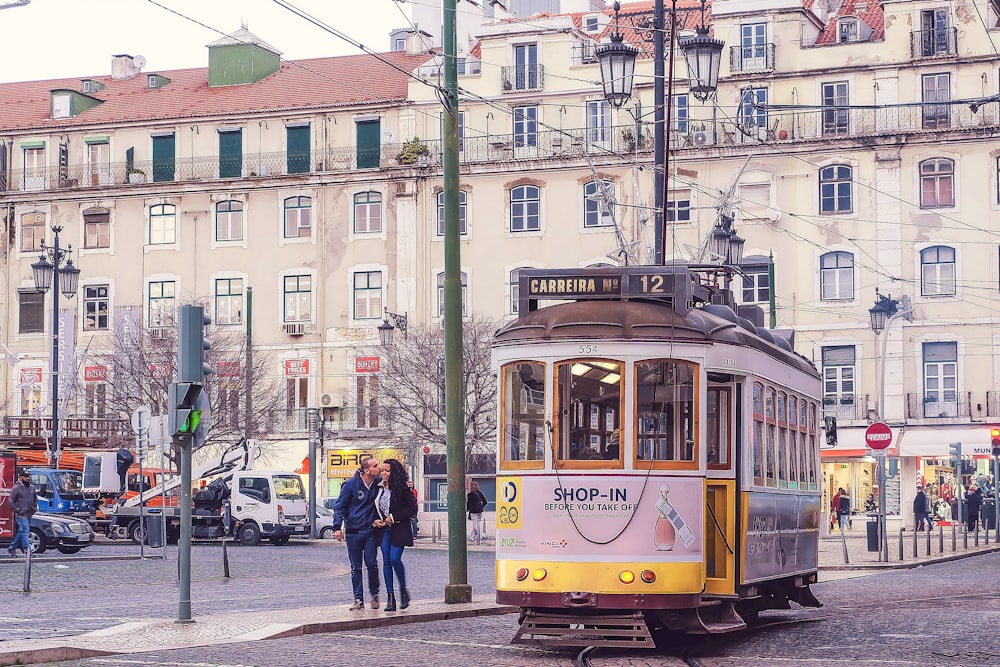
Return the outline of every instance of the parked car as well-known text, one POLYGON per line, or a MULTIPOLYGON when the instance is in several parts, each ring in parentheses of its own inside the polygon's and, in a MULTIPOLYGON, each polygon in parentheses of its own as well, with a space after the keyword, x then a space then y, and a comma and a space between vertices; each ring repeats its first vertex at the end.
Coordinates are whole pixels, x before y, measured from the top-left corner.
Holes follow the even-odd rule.
POLYGON ((332 510, 327 508, 322 505, 316 505, 316 519, 317 535, 323 539, 333 539, 336 528, 333 525, 333 514, 332 510))
POLYGON ((332 511, 338 498, 332 496, 330 497, 324 497, 320 498, 317 505, 325 508, 332 511))
POLYGON ((30 540, 33 554, 40 554, 49 548, 55 548, 63 554, 73 554, 93 544, 95 534, 90 524, 84 520, 68 516, 37 512, 30 519, 30 540))

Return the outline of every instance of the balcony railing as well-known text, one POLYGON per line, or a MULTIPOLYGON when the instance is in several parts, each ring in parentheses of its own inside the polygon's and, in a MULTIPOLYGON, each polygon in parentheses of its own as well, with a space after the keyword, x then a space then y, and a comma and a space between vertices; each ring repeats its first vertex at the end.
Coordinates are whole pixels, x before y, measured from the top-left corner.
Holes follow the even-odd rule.
POLYGON ((501 68, 501 84, 503 92, 508 93, 536 90, 541 90, 544 85, 544 66, 540 64, 535 65, 505 66, 501 68))
POLYGON ((841 395, 836 397, 825 397, 823 400, 823 410, 824 416, 829 415, 836 416, 839 421, 859 421, 868 419, 868 411, 869 395, 841 395))
POLYGON ((986 391, 986 417, 1000 417, 1000 391, 986 391))
POLYGON ((730 46, 730 71, 735 74, 771 71, 775 66, 775 45, 771 43, 745 46, 730 46))
POLYGON ((971 392, 942 392, 935 394, 927 395, 912 393, 907 393, 907 418, 916 419, 933 419, 966 418, 971 417, 971 392))
MULTIPOLYGON (((6 182, 0 173, 0 191, 30 192, 124 188, 147 188, 158 183, 198 183, 228 178, 257 179, 351 172, 359 169, 440 168, 442 161, 441 140, 424 140, 427 151, 413 160, 399 161, 404 144, 387 144, 367 150, 352 146, 336 147, 299 154, 281 152, 245 154, 240 160, 227 159, 221 166, 218 156, 108 163, 95 170, 87 164, 43 169, 12 169, 6 182)), ((973 112, 967 104, 932 103, 885 107, 876 109, 834 108, 804 111, 770 109, 764 114, 754 116, 750 125, 695 118, 684 119, 682 131, 669 131, 670 150, 739 149, 747 144, 855 140, 869 141, 872 136, 1000 129, 1000 102, 988 102, 973 112)), ((640 153, 653 153, 652 125, 642 124, 637 134, 635 125, 538 131, 514 136, 511 132, 469 135, 460 138, 460 162, 465 165, 510 163, 640 153)))
POLYGON ((913 31, 911 35, 911 55, 916 59, 946 56, 952 56, 957 54, 957 27, 913 31))
MULTIPOLYGON (((125 436, 133 437, 129 421, 115 418, 66 416, 60 418, 59 422, 62 433, 61 441, 63 446, 81 446, 86 445, 99 446, 109 444, 113 439, 125 436)), ((4 416, 1 436, 4 440, 27 442, 39 442, 51 437, 52 425, 52 418, 45 417, 41 418, 24 416, 4 416)))
MULTIPOLYGON (((325 421, 326 434, 360 431, 390 431, 394 422, 392 410, 384 407, 366 408, 341 407, 334 410, 332 416, 325 421)), ((307 408, 296 408, 289 410, 277 410, 266 412, 262 426, 264 432, 269 434, 302 433, 307 432, 307 408)))

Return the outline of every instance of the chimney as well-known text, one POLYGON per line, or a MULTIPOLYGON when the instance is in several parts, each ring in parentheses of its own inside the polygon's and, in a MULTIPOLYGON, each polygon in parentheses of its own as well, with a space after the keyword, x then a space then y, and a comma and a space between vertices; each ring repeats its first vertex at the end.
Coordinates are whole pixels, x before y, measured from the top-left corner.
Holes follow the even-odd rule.
POLYGON ((128 54, 118 54, 113 56, 111 72, 113 81, 131 79, 140 73, 141 68, 145 65, 145 57, 138 55, 134 57, 128 54))

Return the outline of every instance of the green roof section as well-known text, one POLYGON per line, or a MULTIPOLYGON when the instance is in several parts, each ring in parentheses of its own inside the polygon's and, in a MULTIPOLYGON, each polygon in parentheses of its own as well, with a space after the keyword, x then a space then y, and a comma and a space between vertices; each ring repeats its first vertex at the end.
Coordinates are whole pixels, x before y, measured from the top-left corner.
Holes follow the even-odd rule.
POLYGON ((278 71, 280 67, 280 52, 273 47, 251 33, 245 27, 208 45, 209 53, 209 64, 208 83, 209 87, 217 87, 255 83, 278 71))
POLYGON ((52 118, 74 117, 102 103, 104 101, 71 89, 60 88, 62 89, 54 89, 50 91, 52 98, 52 118), (67 109, 56 104, 56 98, 61 98, 68 95, 69 99, 68 109, 67 109), (57 108, 61 109, 57 115, 57 108))

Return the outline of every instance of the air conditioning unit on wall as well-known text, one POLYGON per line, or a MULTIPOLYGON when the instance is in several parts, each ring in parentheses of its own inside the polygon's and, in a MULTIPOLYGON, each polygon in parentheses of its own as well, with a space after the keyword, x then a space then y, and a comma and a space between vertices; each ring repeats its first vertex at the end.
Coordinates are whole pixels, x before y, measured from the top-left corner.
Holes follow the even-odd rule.
POLYGON ((301 323, 287 323, 283 326, 285 333, 291 336, 300 336, 304 335, 305 331, 305 324, 301 323))
POLYGON ((697 147, 715 145, 715 138, 714 133, 710 130, 697 130, 690 133, 691 140, 691 144, 697 147))

